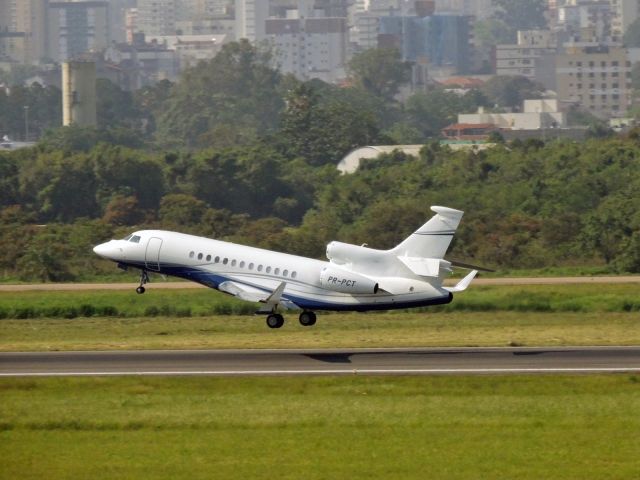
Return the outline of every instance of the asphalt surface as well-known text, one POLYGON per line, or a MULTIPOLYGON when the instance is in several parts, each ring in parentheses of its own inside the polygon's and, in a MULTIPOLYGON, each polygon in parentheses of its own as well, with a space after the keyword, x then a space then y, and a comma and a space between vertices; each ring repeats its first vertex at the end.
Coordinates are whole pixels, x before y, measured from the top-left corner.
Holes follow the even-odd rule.
POLYGON ((359 374, 364 375, 469 374, 578 373, 614 372, 640 372, 640 347, 563 347, 559 348, 446 348, 392 349, 314 350, 216 350, 170 351, 23 352, 13 353, 0 353, 0 377, 17 376, 171 375, 206 375, 217 376, 250 375, 318 375, 359 374))

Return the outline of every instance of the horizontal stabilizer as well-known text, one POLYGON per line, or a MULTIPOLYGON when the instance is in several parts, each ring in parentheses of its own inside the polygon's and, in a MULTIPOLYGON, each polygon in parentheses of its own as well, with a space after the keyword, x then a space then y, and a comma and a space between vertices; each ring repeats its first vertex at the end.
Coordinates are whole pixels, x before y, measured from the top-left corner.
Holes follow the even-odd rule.
POLYGON ((470 284, 477 274, 478 272, 477 270, 473 270, 459 282, 456 286, 452 287, 444 287, 444 289, 452 293, 461 292, 467 289, 470 284))
POLYGON ((450 263, 439 259, 429 258, 409 257, 401 256, 397 258, 416 275, 437 278, 440 274, 441 261, 447 269, 450 263))
POLYGON ((457 267, 472 270, 476 270, 484 272, 495 272, 495 270, 492 270, 487 268, 461 262, 450 260, 448 260, 451 264, 453 267, 457 267))

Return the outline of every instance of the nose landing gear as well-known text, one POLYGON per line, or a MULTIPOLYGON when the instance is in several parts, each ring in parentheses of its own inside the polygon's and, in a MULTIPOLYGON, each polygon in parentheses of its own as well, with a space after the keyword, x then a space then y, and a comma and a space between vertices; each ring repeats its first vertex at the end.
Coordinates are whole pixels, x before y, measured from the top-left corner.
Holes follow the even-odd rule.
POLYGON ((139 294, 144 294, 146 290, 144 286, 144 285, 150 281, 149 278, 148 274, 146 270, 142 270, 140 278, 140 284, 136 289, 136 293, 139 294))

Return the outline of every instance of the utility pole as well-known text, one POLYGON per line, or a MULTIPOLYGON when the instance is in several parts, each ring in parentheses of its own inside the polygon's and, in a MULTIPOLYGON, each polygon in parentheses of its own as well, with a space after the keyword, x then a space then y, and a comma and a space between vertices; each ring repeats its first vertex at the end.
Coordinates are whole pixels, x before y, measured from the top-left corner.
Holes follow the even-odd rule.
POLYGON ((29 140, 29 131, 28 118, 29 106, 25 105, 24 107, 25 117, 25 142, 28 142, 29 140))

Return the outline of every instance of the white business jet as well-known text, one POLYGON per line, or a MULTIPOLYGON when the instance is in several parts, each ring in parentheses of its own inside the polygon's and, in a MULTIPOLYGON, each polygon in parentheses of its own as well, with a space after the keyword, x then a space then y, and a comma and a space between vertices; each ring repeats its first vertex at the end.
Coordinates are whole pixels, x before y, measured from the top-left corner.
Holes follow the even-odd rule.
POLYGON ((118 263, 121 268, 133 267, 141 269, 140 284, 135 291, 144 294, 149 272, 171 275, 196 282, 247 301, 262 303, 257 313, 267 314, 266 324, 271 328, 280 328, 284 322, 280 309, 300 309, 299 322, 304 326, 314 325, 316 321, 315 311, 362 311, 399 309, 447 304, 453 300, 453 293, 465 291, 481 268, 445 260, 444 256, 463 215, 462 211, 436 206, 431 208, 436 214, 428 222, 393 249, 385 251, 333 241, 328 244, 326 254, 328 262, 179 233, 159 230, 145 230, 136 232, 121 240, 112 240, 97 246, 92 250, 100 256, 118 263), (442 282, 452 272, 451 267, 461 267, 473 270, 454 287, 445 287, 442 282))

